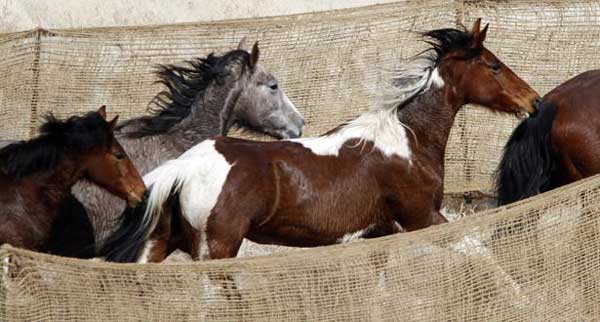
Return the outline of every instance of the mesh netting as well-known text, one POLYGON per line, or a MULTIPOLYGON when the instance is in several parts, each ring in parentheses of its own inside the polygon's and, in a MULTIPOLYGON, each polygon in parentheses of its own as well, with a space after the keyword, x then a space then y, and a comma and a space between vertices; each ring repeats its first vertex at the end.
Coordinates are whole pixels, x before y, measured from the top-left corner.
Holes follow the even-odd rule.
POLYGON ((3 271, 0 316, 9 321, 109 321, 113 320, 160 321, 587 321, 595 321, 600 314, 600 215, 600 178, 593 178, 511 207, 489 211, 453 223, 419 231, 344 245, 294 251, 256 258, 208 261, 182 265, 154 264, 110 264, 66 259, 5 247, 0 252, 3 271), (235 286, 240 294, 227 293, 235 286))
MULTIPOLYGON (((120 265, 65 259, 4 247, 0 251, 0 321, 105 321, 109 320, 176 321, 265 321, 414 321, 594 321, 600 314, 600 219, 598 215, 600 178, 592 178, 506 208, 484 212, 448 225, 346 245, 288 252, 264 257, 215 261, 178 265, 120 265)), ((149 100, 160 90, 151 72, 156 63, 174 63, 214 51, 221 52, 234 48, 243 35, 260 41, 263 63, 279 77, 281 85, 308 120, 306 135, 316 135, 370 108, 385 81, 384 72, 426 47, 418 41, 417 32, 464 22, 467 26, 478 16, 491 23, 486 45, 542 94, 569 77, 599 65, 596 54, 600 48, 600 4, 592 1, 412 1, 354 9, 290 16, 194 24, 132 28, 36 31, 0 35, 0 114, 2 138, 26 138, 34 134, 40 116, 51 110, 60 116, 87 111, 107 103, 110 112, 128 117, 144 113, 149 100)), ((479 107, 467 107, 458 114, 450 139, 446 159, 446 193, 488 189, 503 145, 517 121, 512 117, 491 113, 479 107)))

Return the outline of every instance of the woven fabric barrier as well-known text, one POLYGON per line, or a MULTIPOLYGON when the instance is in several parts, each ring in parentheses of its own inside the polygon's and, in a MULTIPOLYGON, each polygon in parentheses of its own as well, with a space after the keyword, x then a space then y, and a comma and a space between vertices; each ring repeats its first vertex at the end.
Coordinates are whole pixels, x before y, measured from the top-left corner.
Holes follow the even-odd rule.
POLYGON ((5 247, 0 252, 2 280, 0 319, 8 321, 368 321, 595 321, 600 314, 600 215, 600 177, 595 177, 521 203, 512 207, 489 211, 452 223, 420 231, 343 245, 295 251, 247 259, 218 260, 179 265, 157 264, 110 264, 66 259, 5 247), (238 296, 226 296, 234 286, 238 288, 238 296), (226 283, 221 277, 230 276, 226 283))
MULTIPOLYGON (((596 321, 600 313, 600 177, 595 177, 510 206, 477 214, 453 223, 419 231, 345 245, 287 252, 263 257, 170 265, 121 265, 58 258, 3 246, 0 250, 0 321, 17 321, 357 321, 596 321)), ((60 116, 91 110, 107 103, 110 113, 128 117, 144 113, 149 100, 160 90, 152 73, 156 63, 175 63, 194 57, 232 49, 243 36, 260 41, 263 63, 279 77, 281 85, 308 120, 306 135, 316 135, 372 107, 385 81, 384 72, 425 48, 416 32, 463 23, 469 25, 479 15, 490 24, 486 45, 542 94, 573 75, 600 66, 600 4, 594 1, 404 1, 385 5, 301 15, 220 22, 132 28, 34 31, 0 35, 0 139, 27 138, 34 134, 41 116, 51 110, 60 116)), ((465 107, 457 116, 446 154, 446 193, 488 190, 503 146, 517 121, 514 117, 488 112, 480 107, 465 107)))

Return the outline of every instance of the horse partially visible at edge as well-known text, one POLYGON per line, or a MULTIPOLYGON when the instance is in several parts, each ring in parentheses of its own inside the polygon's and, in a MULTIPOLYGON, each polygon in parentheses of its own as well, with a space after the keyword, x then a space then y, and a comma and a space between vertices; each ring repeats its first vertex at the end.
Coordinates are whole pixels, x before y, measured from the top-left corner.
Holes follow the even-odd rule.
POLYGON ((41 252, 49 251, 50 236, 61 208, 71 196, 71 188, 78 180, 87 179, 102 187, 119 198, 126 200, 132 207, 141 201, 146 189, 141 177, 131 161, 113 135, 113 131, 118 117, 107 123, 105 109, 101 107, 97 112, 91 112, 82 117, 74 116, 62 122, 51 115, 47 116, 46 121, 41 127, 39 136, 31 140, 8 144, 0 149, 0 223, 0 244, 7 243, 13 246, 41 252))
MULTIPOLYGON (((159 80, 166 88, 153 99, 153 115, 134 118, 121 123, 115 128, 115 135, 129 155, 140 173, 145 174, 165 161, 175 158, 191 147, 209 137, 228 134, 232 126, 266 134, 276 138, 294 138, 301 137, 305 121, 283 90, 275 76, 259 63, 260 54, 258 43, 254 44, 250 53, 246 49, 244 38, 236 49, 219 56, 213 54, 186 62, 182 66, 166 65, 160 66, 157 73, 159 80)), ((65 212, 59 217, 57 230, 62 233, 53 237, 56 247, 55 252, 64 256, 89 257, 94 255, 81 256, 82 252, 70 250, 89 248, 89 238, 99 243, 117 226, 119 217, 125 208, 125 203, 91 183, 84 181, 75 185, 73 189, 75 197, 64 205, 65 212), (80 238, 87 226, 93 226, 97 232, 95 237, 80 238), (89 223, 88 216, 94 224, 89 223)))
POLYGON ((222 137, 207 140, 147 174, 144 179, 149 188, 149 196, 145 202, 125 213, 120 228, 109 240, 102 252, 110 262, 161 262, 176 246, 189 253, 194 260, 235 257, 244 238, 260 243, 308 247, 346 242, 358 237, 377 237, 398 231, 397 223, 407 232, 446 222, 440 211, 443 196, 444 154, 448 138, 456 113, 463 105, 471 103, 483 105, 493 110, 515 114, 532 113, 539 95, 484 46, 487 28, 480 29, 479 19, 470 31, 449 28, 429 31, 423 34, 431 48, 400 69, 393 80, 393 95, 383 104, 319 137, 271 142, 259 142, 222 137))
POLYGON ((575 181, 600 173, 600 70, 591 70, 575 76, 547 93, 539 105, 536 115, 521 122, 515 129, 505 147, 502 159, 497 170, 496 187, 499 206, 518 201, 575 181))

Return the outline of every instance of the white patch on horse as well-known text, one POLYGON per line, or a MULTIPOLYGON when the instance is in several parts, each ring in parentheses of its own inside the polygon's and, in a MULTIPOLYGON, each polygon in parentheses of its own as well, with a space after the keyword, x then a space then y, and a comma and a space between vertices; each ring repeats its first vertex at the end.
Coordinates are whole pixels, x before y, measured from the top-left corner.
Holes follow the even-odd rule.
POLYGON ((150 252, 154 246, 156 242, 155 240, 147 240, 145 244, 141 254, 137 261, 138 264, 143 264, 148 263, 148 259, 150 254, 150 252))
POLYGON ((339 238, 337 242, 340 244, 347 243, 351 242, 362 237, 366 231, 372 227, 372 225, 364 229, 360 230, 350 233, 345 234, 342 238, 339 238))
POLYGON ((214 140, 208 140, 187 151, 188 157, 195 159, 193 163, 185 182, 182 186, 180 192, 180 199, 183 215, 188 221, 192 227, 203 231, 206 220, 215 205, 231 168, 232 164, 228 163, 224 156, 217 151, 214 146, 214 140))
POLYGON ((186 216, 186 212, 183 209, 184 205, 183 204, 183 199, 180 199, 182 203, 182 215, 187 222, 188 220, 188 224, 192 225, 196 231, 194 233, 200 234, 199 243, 197 247, 198 251, 198 258, 195 257, 195 254, 189 253, 193 260, 203 259, 201 260, 210 259, 209 252, 208 242, 206 230, 206 223, 212 209, 209 212, 201 222, 199 223, 200 227, 193 226, 187 218, 191 216, 186 216))
MULTIPOLYGON (((329 135, 312 138, 293 139, 289 141, 300 143, 315 154, 325 156, 338 156, 339 151, 348 140, 357 139, 362 143, 368 141, 373 142, 375 148, 380 150, 386 156, 397 156, 405 159, 412 163, 411 158, 410 141, 406 130, 412 131, 408 126, 400 122, 397 115, 398 108, 407 101, 428 91, 432 86, 438 88, 443 86, 444 82, 435 65, 435 57, 419 57, 404 67, 397 70, 392 78, 392 86, 384 92, 383 101, 374 109, 364 114, 344 125, 338 130, 329 135)), ((362 147, 361 143, 357 146, 362 147)))
POLYGON ((338 239, 338 243, 341 244, 348 243, 354 240, 361 238, 364 233, 365 230, 361 230, 354 232, 345 234, 343 237, 338 239))
POLYGON ((213 139, 196 147, 195 151, 191 151, 189 157, 195 158, 194 169, 186 179, 186 183, 182 185, 180 192, 180 200, 183 217, 187 220, 189 224, 201 234, 199 249, 201 258, 207 258, 208 254, 208 249, 206 231, 206 226, 207 220, 217 202, 230 170, 233 165, 227 162, 224 156, 215 149, 213 139))
POLYGON ((431 76, 431 83, 434 87, 439 88, 443 87, 445 83, 443 79, 439 73, 439 69, 437 68, 435 68, 432 73, 431 76))
MULTIPOLYGON (((310 138, 293 139, 292 142, 297 142, 309 149, 315 154, 325 156, 338 156, 339 151, 348 140, 357 139, 362 143, 368 141, 373 142, 375 148, 379 149, 384 155, 389 156, 395 155, 405 159, 410 160, 411 153, 407 134, 405 128, 400 123, 396 116, 395 110, 390 110, 378 109, 366 113, 345 125, 337 131, 329 135, 325 136, 310 138)), ((362 148, 362 144, 358 144, 355 148, 362 148)))
POLYGON ((150 194, 144 220, 152 221, 152 227, 155 226, 163 206, 173 192, 178 191, 182 214, 183 216, 193 228, 201 232, 201 237, 205 240, 205 229, 207 219, 216 203, 230 170, 233 165, 228 163, 224 156, 215 149, 215 140, 206 140, 196 145, 184 153, 178 158, 167 162, 145 176, 144 181, 150 188, 150 194))

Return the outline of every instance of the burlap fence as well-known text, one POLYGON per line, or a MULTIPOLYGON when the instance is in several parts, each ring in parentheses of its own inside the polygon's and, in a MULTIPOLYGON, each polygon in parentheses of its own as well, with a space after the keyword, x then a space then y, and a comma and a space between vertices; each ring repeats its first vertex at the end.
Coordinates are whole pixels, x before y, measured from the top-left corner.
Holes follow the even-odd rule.
MULTIPOLYGON (((204 320, 209 321, 265 320, 278 321, 482 321, 595 321, 600 315, 600 221, 598 217, 600 178, 593 178, 507 208, 490 211, 443 226, 342 246, 295 251, 266 257, 204 262, 191 265, 115 265, 51 257, 6 247, 0 249, 0 319, 12 321, 204 320), (225 273, 230 274, 242 297, 223 295, 228 288, 216 280, 225 273)), ((42 30, 0 35, 0 101, 1 139, 26 138, 34 134, 41 116, 50 110, 61 116, 90 110, 107 103, 110 112, 127 117, 144 113, 148 102, 159 89, 152 72, 156 63, 175 63, 213 51, 220 52, 233 48, 243 36, 260 41, 263 63, 277 75, 291 99, 308 119, 307 135, 316 135, 372 107, 385 80, 384 72, 426 47, 418 41, 418 32, 461 23, 468 25, 478 16, 491 23, 486 45, 542 94, 575 74, 598 67, 600 47, 600 4, 593 1, 414 1, 361 8, 290 16, 166 26, 72 30, 42 30)), ((450 139, 446 159, 446 193, 490 189, 492 175, 506 139, 517 121, 512 117, 491 113, 479 107, 467 107, 458 115, 450 139)))

